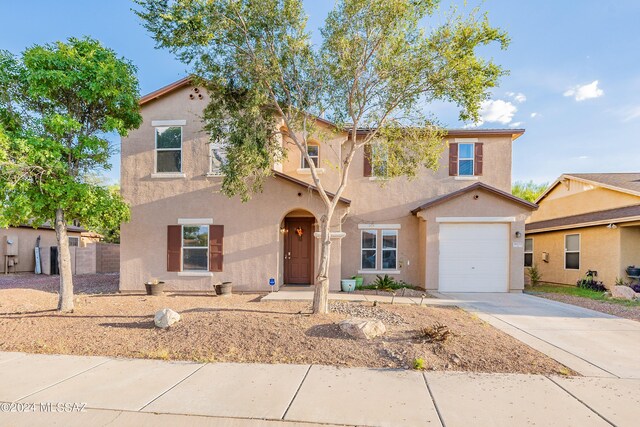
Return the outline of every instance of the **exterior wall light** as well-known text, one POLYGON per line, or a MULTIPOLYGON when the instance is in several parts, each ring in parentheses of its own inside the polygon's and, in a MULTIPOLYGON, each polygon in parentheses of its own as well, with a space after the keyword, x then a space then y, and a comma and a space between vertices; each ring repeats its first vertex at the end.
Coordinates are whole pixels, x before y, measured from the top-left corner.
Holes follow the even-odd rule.
POLYGON ((522 234, 520 231, 516 231, 515 233, 515 237, 518 238, 519 238, 523 235, 522 234))

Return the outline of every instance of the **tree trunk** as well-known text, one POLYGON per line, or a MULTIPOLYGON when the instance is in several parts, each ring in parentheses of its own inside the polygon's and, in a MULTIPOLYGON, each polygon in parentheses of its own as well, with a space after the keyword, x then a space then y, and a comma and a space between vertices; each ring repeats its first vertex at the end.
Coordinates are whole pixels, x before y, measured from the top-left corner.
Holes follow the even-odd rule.
POLYGON ((58 258, 60 281, 58 311, 65 312, 72 312, 74 308, 73 297, 73 285, 72 278, 71 259, 67 231, 67 227, 62 209, 57 209, 55 219, 55 228, 58 244, 58 258))
POLYGON ((321 231, 321 243, 320 260, 317 278, 314 291, 313 310, 313 314, 321 314, 328 313, 329 270, 330 262, 330 247, 331 243, 330 234, 330 217, 324 215, 321 219, 320 223, 321 231))

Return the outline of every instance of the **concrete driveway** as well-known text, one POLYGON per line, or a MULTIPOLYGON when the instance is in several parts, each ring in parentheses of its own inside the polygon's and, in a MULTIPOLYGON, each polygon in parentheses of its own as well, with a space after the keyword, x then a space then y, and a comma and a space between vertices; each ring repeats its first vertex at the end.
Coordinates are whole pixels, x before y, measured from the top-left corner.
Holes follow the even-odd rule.
POLYGON ((524 294, 464 293, 447 293, 439 296, 459 301, 461 307, 476 314, 485 321, 555 359, 585 376, 620 378, 640 378, 640 322, 625 319, 583 308, 524 294))

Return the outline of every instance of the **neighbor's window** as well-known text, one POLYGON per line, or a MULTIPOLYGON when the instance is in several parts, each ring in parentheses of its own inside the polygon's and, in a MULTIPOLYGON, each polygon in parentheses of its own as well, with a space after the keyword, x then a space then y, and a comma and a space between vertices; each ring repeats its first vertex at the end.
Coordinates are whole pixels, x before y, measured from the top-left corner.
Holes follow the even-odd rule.
POLYGON ((580 234, 571 234, 569 235, 565 235, 565 269, 580 269, 580 234))
POLYGON ((205 225, 183 225, 182 232, 182 250, 183 262, 182 271, 207 271, 209 258, 208 254, 209 248, 209 226, 205 225))
POLYGON ((180 173, 182 170, 182 127, 178 126, 173 126, 169 127, 155 127, 156 147, 156 173, 180 173))
POLYGON ((361 269, 368 269, 375 270, 376 266, 377 238, 377 234, 376 230, 362 230, 361 239, 361 269))
POLYGON ((527 267, 532 267, 533 265, 533 238, 527 238, 525 239, 524 248, 524 266, 527 267))
MULTIPOLYGON (((307 148, 307 152, 309 157, 313 163, 315 167, 318 167, 319 163, 319 146, 317 145, 308 145, 307 148)), ((310 168, 309 164, 307 162, 306 158, 302 155, 302 160, 301 167, 305 169, 310 168)))
POLYGON ((474 143, 460 143, 458 147, 459 151, 458 162, 458 176, 474 176, 474 143))
POLYGON ((77 237, 68 237, 69 246, 72 247, 78 247, 79 245, 79 238, 77 237))
POLYGON ((382 238, 382 269, 389 269, 393 270, 397 269, 397 250, 398 230, 381 230, 382 238))
POLYGON ((209 175, 220 176, 222 175, 222 166, 226 161, 226 150, 224 144, 216 142, 217 143, 210 143, 210 166, 209 175))

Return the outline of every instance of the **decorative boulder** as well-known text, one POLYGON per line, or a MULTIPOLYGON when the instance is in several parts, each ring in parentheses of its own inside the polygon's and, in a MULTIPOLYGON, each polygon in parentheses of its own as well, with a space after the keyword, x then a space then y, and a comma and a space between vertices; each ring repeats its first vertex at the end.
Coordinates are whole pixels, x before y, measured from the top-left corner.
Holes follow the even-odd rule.
POLYGON ((386 331, 385 325, 379 320, 374 320, 359 318, 352 318, 341 321, 339 324, 341 330, 351 336, 358 339, 371 339, 383 335, 386 331))
POLYGON ((611 297, 620 299, 633 300, 636 296, 636 294, 633 289, 632 289, 628 286, 614 286, 611 290, 611 297))
POLYGON ((180 315, 176 312, 168 308, 165 308, 155 313, 154 320, 155 326, 160 328, 165 329, 169 327, 177 322, 181 319, 180 315))

